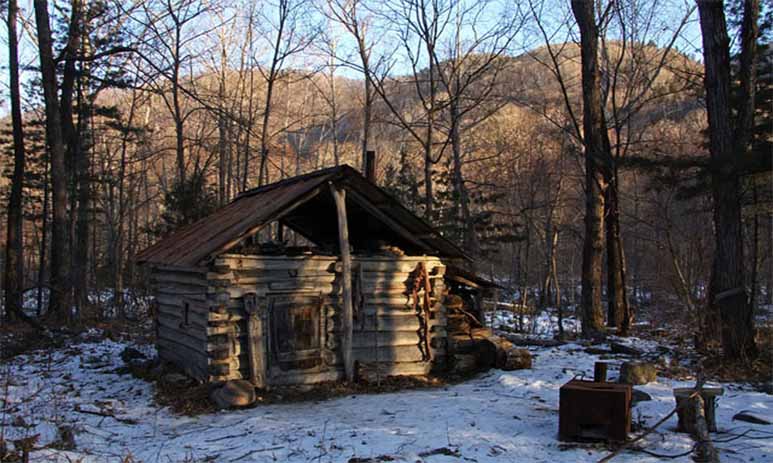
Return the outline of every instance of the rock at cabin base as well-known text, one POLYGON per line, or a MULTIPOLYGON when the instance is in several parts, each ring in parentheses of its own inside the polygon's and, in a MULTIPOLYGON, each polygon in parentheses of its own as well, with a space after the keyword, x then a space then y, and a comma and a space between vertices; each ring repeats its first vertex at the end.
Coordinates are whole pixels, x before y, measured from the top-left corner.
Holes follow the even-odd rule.
POLYGON ((243 407, 253 404, 256 400, 256 394, 254 386, 250 382, 243 380, 232 380, 225 383, 221 386, 210 391, 210 398, 217 408, 224 408, 243 407))
POLYGON ((530 369, 532 366, 532 354, 526 349, 508 349, 503 359, 501 365, 497 365, 501 370, 508 371, 523 369, 530 369))
POLYGON ((641 385, 656 381, 657 373, 655 366, 649 363, 639 362, 624 362, 621 366, 618 382, 621 383, 636 385, 641 385))
POLYGON ((170 372, 163 375, 161 379, 164 383, 175 385, 184 385, 192 381, 188 376, 181 373, 174 372, 170 372))

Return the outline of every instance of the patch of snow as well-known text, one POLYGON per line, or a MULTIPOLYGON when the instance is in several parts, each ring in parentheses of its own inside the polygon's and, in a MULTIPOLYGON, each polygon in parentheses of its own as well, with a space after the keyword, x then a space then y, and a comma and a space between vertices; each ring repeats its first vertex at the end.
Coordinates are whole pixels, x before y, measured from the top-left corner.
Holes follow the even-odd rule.
MULTIPOLYGON (((505 307, 493 311, 487 312, 486 317, 487 325, 497 329, 507 329, 530 334, 545 338, 553 338, 558 332, 558 318, 556 309, 550 308, 539 311, 524 310, 522 314, 517 312, 520 306, 500 302, 499 307, 505 307)), ((573 316, 574 310, 568 309, 564 311, 563 327, 566 334, 576 334, 580 332, 581 324, 579 320, 573 316)))

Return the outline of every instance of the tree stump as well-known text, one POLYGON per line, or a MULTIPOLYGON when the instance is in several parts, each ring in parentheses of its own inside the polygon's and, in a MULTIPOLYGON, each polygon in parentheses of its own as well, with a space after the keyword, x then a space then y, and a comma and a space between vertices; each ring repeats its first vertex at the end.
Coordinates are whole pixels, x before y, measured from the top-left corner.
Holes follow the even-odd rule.
MULTIPOLYGON (((695 430, 695 414, 691 407, 683 404, 695 392, 695 388, 675 388, 673 391, 678 409, 678 431, 692 434, 695 430)), ((700 392, 700 396, 703 409, 700 414, 705 417, 708 432, 717 432, 715 409, 716 397, 724 394, 723 388, 719 387, 717 388, 702 388, 700 392)))
MULTIPOLYGON (((674 392, 677 397, 677 412, 679 416, 679 425, 680 429, 690 433, 697 442, 695 460, 710 463, 720 463, 719 454, 711 441, 709 433, 710 431, 706 412, 707 408, 706 402, 703 397, 702 390, 700 394, 693 394, 695 389, 687 389, 686 395, 682 391, 678 397, 676 390, 674 392)), ((713 417, 713 405, 711 408, 713 417)))

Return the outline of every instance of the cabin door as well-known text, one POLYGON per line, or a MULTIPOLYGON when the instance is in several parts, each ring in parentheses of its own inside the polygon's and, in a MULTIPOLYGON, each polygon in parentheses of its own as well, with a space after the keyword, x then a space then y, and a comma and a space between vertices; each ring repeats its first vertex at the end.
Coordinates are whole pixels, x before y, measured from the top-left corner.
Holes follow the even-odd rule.
POLYGON ((320 370, 323 366, 323 350, 325 337, 324 310, 321 297, 316 295, 269 295, 268 313, 269 325, 269 356, 268 354, 270 376, 279 376, 283 373, 302 370, 320 370))

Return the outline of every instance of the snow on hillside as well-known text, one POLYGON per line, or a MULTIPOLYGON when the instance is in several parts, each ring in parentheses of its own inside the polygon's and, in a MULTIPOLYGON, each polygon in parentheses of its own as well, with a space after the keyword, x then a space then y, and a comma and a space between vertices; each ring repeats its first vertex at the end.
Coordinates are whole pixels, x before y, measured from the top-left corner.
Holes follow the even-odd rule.
MULTIPOLYGON (((119 355, 127 344, 106 340, 80 343, 51 352, 20 356, 5 365, 4 377, 9 378, 2 421, 6 441, 39 433, 32 461, 116 462, 130 455, 132 462, 243 462, 283 461, 346 462, 353 458, 386 457, 377 461, 430 462, 472 461, 483 462, 594 462, 606 454, 604 446, 560 443, 557 439, 559 386, 577 375, 591 375, 595 358, 574 344, 535 350, 534 369, 509 372, 491 371, 466 382, 445 387, 375 395, 358 395, 326 401, 265 405, 238 411, 224 411, 193 417, 176 415, 154 403, 152 384, 115 370, 123 365, 119 355), (43 447, 57 447, 61 428, 74 431, 75 449, 59 450, 43 447)), ((773 407, 773 396, 725 384, 727 394, 719 400, 718 415, 721 430, 730 434, 715 434, 717 442, 747 432, 745 436, 718 446, 723 449, 723 461, 770 461, 773 457, 773 441, 770 427, 730 421, 734 413, 745 409, 770 418, 773 407)), ((634 421, 652 424, 673 409, 672 387, 691 384, 663 380, 640 388, 653 396, 653 400, 635 405, 634 421)), ((673 455, 689 450, 693 444, 689 436, 673 432, 677 421, 675 416, 658 431, 646 439, 646 450, 673 455)), ((625 452, 613 461, 654 462, 660 459, 638 452, 625 452)), ((672 461, 691 461, 686 457, 672 461)))

